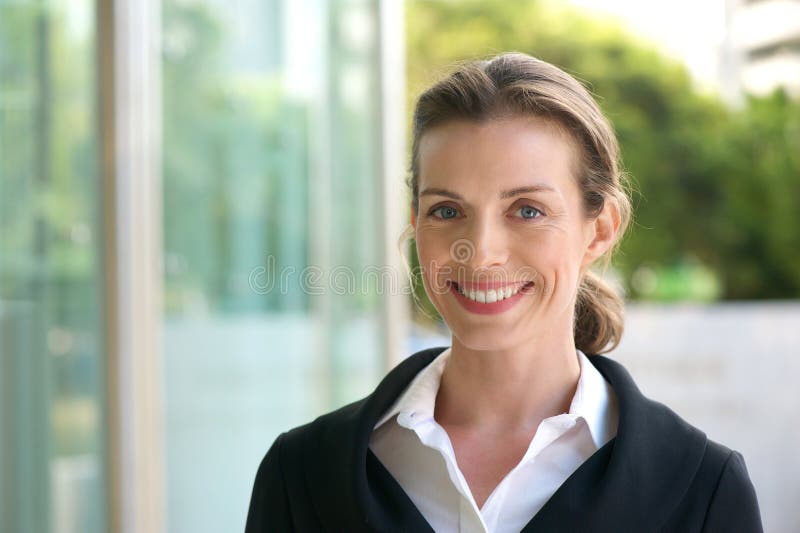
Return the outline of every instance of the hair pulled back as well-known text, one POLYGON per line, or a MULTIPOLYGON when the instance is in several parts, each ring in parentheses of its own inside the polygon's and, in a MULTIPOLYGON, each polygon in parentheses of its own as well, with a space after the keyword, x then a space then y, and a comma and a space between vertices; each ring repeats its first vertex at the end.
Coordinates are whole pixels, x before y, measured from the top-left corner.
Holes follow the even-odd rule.
MULTIPOLYGON (((617 240, 623 235, 630 219, 630 202, 623 184, 618 143, 612 127, 586 88, 573 77, 551 64, 521 53, 506 53, 487 60, 477 60, 464 63, 448 76, 428 89, 419 97, 414 111, 411 173, 408 184, 412 193, 412 209, 417 216, 419 197, 419 149, 422 136, 431 128, 453 120, 466 120, 481 122, 518 115, 540 117, 558 126, 571 137, 580 155, 575 167, 575 178, 582 194, 586 217, 597 217, 607 201, 616 202, 620 213, 620 225, 617 240)), ((580 281, 574 317, 574 339, 577 348, 587 354, 607 353, 618 345, 624 328, 623 312, 624 308, 622 298, 594 272, 587 270, 580 281)), ((606 267, 611 253, 610 249, 603 258, 606 267)))

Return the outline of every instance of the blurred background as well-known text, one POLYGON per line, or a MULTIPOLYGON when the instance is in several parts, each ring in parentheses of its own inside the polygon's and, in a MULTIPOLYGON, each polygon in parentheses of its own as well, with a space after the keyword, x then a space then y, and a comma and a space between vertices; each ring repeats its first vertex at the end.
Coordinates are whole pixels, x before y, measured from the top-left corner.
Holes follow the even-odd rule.
POLYGON ((277 434, 369 393, 391 366, 420 348, 448 344, 449 338, 417 279, 408 280, 402 263, 415 264, 413 247, 398 250, 397 239, 409 220, 406 175, 409 117, 416 95, 460 59, 517 49, 553 62, 588 84, 617 129, 633 191, 635 221, 610 274, 629 299, 626 337, 612 356, 626 364, 646 394, 664 402, 715 439, 743 452, 759 496, 766 531, 800 531, 800 394, 800 100, 800 0, 714 0, 649 3, 626 0, 371 0, 0 0, 0 533, 209 532, 243 531, 255 469, 277 434))

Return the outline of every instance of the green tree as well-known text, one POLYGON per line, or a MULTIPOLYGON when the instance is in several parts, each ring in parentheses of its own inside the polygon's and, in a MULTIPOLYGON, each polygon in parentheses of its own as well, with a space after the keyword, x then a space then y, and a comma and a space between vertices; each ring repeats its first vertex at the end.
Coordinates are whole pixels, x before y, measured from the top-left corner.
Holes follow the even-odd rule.
POLYGON ((745 108, 733 114, 725 137, 726 147, 720 167, 723 171, 711 177, 720 192, 721 202, 720 214, 710 235, 709 247, 716 252, 707 258, 723 278, 727 297, 784 299, 800 297, 800 102, 792 100, 780 90, 767 97, 749 98, 745 108))
MULTIPOLYGON (((418 93, 458 61, 515 49, 557 64, 587 84, 618 131, 626 172, 631 178, 635 220, 614 263, 632 298, 704 298, 715 296, 713 279, 720 280, 722 298, 800 298, 800 275, 797 257, 800 215, 796 209, 800 176, 798 161, 798 103, 780 95, 765 99, 750 99, 744 111, 729 110, 717 96, 699 92, 693 85, 685 67, 659 53, 654 46, 635 37, 613 22, 595 19, 553 2, 520 0, 494 1, 412 1, 407 2, 408 102, 410 111, 418 93), (665 276, 670 288, 660 291, 635 282, 643 269, 665 276)), ((420 285, 418 295, 425 299, 420 285)))

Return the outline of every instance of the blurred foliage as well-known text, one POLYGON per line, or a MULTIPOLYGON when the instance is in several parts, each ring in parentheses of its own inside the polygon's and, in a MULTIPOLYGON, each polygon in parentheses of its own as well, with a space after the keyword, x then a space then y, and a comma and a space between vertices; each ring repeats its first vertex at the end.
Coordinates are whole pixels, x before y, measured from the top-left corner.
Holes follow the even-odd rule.
MULTIPOLYGON (((33 285, 41 288, 50 281, 71 285, 83 285, 96 277, 91 234, 86 234, 95 222, 96 158, 94 99, 93 42, 69 33, 67 12, 42 4, 13 3, 0 6, 0 242, 0 296, 7 298, 24 298, 33 285), (20 277, 28 279, 29 284, 18 283, 20 277)), ((71 316, 58 314, 57 320, 71 320, 71 316)))
POLYGON ((6 412, 11 428, 35 428, 35 432, 14 434, 10 450, 35 434, 37 449, 30 457, 36 460, 59 456, 100 453, 102 449, 102 424, 98 400, 102 395, 102 365, 100 248, 98 156, 96 101, 96 49, 92 30, 93 14, 92 8, 70 10, 66 3, 28 2, 0 2, 0 316, 0 352, 3 369, 10 377, 3 398, 11 406, 6 412))
MULTIPOLYGON (((351 43, 344 23, 360 3, 334 3, 327 15, 330 32, 326 49, 308 48, 300 58, 325 65, 327 72, 303 72, 309 87, 297 89, 298 65, 286 65, 281 32, 289 31, 276 6, 263 9, 251 29, 260 31, 258 37, 244 38, 235 31, 244 23, 213 2, 184 2, 168 0, 163 3, 164 191, 165 296, 167 313, 205 312, 308 311, 311 307, 309 274, 318 266, 321 240, 330 242, 327 263, 342 268, 349 283, 362 281, 355 273, 375 264, 379 225, 363 223, 382 216, 371 200, 352 210, 352 198, 372 199, 378 195, 375 172, 379 162, 375 91, 375 48, 351 43), (257 268, 268 272, 256 282, 275 287, 257 291, 248 284, 257 268), (320 201, 330 202, 327 223, 311 213, 320 201), (364 98, 353 97, 353 82, 364 91, 364 98)), ((380 299, 365 286, 331 298, 333 307, 371 313, 380 299)), ((361 10, 370 5, 361 1, 361 10)))
POLYGON ((304 219, 291 214, 302 209, 306 192, 307 116, 302 105, 287 98, 276 70, 264 73, 232 65, 228 31, 218 13, 205 4, 167 1, 163 6, 164 178, 165 305, 167 312, 206 311, 211 307, 227 311, 248 311, 266 309, 295 309, 307 306, 306 295, 297 291, 287 296, 276 290, 260 295, 248 285, 249 275, 255 267, 267 268, 268 255, 275 259, 275 268, 308 263, 303 244, 307 231, 304 219))
MULTIPOLYGON (((656 300, 771 299, 800 298, 800 102, 790 100, 782 91, 765 98, 749 97, 741 109, 728 108, 719 97, 696 90, 685 67, 610 20, 592 18, 570 7, 541 0, 488 0, 437 1, 408 0, 406 17, 409 114, 419 93, 463 59, 486 57, 505 51, 520 51, 556 64, 587 84, 614 125, 622 147, 625 169, 631 179, 635 220, 613 263, 631 298, 656 300)), ((427 312, 433 312, 419 283, 417 290, 427 312)))

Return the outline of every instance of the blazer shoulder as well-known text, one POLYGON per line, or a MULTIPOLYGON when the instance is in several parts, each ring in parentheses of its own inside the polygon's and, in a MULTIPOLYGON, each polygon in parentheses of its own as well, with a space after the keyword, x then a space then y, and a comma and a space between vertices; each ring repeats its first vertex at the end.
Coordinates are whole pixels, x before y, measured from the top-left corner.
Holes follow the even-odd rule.
POLYGON ((318 438, 330 436, 336 438, 346 434, 371 428, 381 415, 404 389, 417 373, 428 364, 446 348, 438 347, 422 350, 406 358, 388 372, 369 395, 319 416, 312 421, 292 429, 285 433, 286 446, 291 447, 309 438, 318 438))
POLYGON ((707 439, 701 462, 690 485, 686 491, 679 506, 672 511, 670 519, 659 531, 693 531, 714 532, 718 531, 747 533, 754 532, 763 532, 760 511, 754 487, 750 478, 741 453, 711 439, 707 439))
POLYGON ((277 436, 259 465, 252 492, 246 527, 246 533, 261 531, 312 531, 321 530, 320 517, 320 502, 330 498, 336 498, 335 494, 346 486, 347 471, 323 472, 329 466, 337 468, 346 463, 347 453, 355 436, 352 425, 348 424, 363 403, 363 398, 320 416, 312 421, 293 428, 277 436))
POLYGON ((293 530, 289 503, 290 499, 283 470, 282 449, 282 439, 285 434, 281 434, 276 438, 259 465, 254 482, 246 522, 245 533, 253 533, 266 530, 273 527, 277 530, 288 531, 293 530))
POLYGON ((728 460, 732 453, 737 453, 732 448, 711 439, 708 439, 704 460, 713 462, 721 467, 728 460))
POLYGON ((763 532, 763 528, 759 506, 755 489, 746 466, 743 455, 739 452, 709 439, 706 456, 709 461, 715 464, 717 474, 702 531, 763 532))

